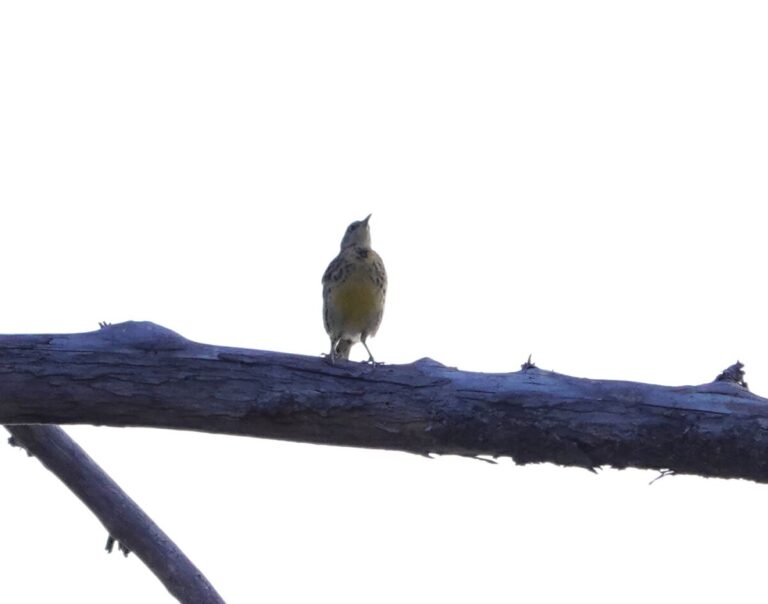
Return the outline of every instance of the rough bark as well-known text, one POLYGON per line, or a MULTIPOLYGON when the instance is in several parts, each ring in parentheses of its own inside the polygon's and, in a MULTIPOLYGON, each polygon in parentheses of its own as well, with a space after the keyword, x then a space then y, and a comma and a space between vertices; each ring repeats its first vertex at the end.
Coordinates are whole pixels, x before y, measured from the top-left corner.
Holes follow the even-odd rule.
POLYGON ((24 448, 62 481, 99 519, 110 534, 108 550, 115 539, 124 553, 134 552, 161 581, 172 595, 185 604, 223 604, 223 600, 203 575, 175 544, 138 506, 61 428, 54 426, 34 426, 17 425, 5 427, 12 434, 11 443, 24 448))
POLYGON ((377 365, 343 362, 331 366, 321 358, 197 344, 155 324, 128 322, 85 334, 0 336, 0 424, 50 423, 166 427, 317 443, 402 450, 407 452, 511 457, 518 463, 547 462, 591 468, 602 466, 647 468, 725 478, 738 477, 768 483, 768 401, 751 393, 733 377, 698 386, 670 387, 630 382, 581 379, 544 371, 527 364, 522 371, 500 374, 463 372, 426 359, 407 365, 377 365))

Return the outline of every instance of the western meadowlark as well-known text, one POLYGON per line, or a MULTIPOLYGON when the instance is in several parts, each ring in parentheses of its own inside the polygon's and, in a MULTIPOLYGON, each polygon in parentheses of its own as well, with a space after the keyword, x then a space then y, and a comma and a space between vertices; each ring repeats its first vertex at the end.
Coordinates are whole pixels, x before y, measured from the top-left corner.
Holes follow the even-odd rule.
POLYGON ((322 278, 323 290, 323 312, 325 329, 331 339, 330 360, 332 364, 337 358, 348 359, 352 345, 361 341, 369 355, 368 362, 375 362, 366 342, 367 338, 376 334, 382 319, 387 285, 387 275, 381 258, 371 247, 369 223, 370 214, 364 220, 351 223, 342 238, 340 253, 329 265, 322 278))

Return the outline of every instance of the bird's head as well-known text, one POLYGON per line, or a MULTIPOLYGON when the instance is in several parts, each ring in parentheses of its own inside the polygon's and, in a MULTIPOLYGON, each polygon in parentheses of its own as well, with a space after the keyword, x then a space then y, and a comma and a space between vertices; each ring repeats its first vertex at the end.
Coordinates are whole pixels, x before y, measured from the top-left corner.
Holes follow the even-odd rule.
POLYGON ((351 246, 369 248, 371 244, 370 231, 368 223, 371 216, 370 214, 363 220, 354 222, 349 225, 343 237, 341 244, 341 250, 351 246))

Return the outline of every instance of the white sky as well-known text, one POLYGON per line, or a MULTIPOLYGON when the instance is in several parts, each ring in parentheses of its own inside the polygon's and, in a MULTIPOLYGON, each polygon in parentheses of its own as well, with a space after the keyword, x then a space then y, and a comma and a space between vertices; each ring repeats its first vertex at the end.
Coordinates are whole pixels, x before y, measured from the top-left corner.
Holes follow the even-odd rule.
MULTIPOLYGON (((0 333, 91 331, 99 321, 152 320, 201 342, 313 354, 328 350, 321 319, 320 278, 348 223, 372 212, 373 243, 388 267, 390 285, 384 321, 371 349, 379 360, 396 364, 427 356, 467 370, 512 371, 531 353, 540 367, 579 376, 680 384, 703 383, 739 358, 754 392, 768 394, 764 204, 768 196, 768 10, 762 2, 292 2, 11 2, 0 3, 0 255, 4 259, 0 333)), ((677 476, 648 486, 652 472, 606 470, 599 475, 551 466, 517 467, 505 459, 497 466, 452 457, 430 460, 399 453, 345 449, 166 431, 79 427, 68 430, 180 545, 229 602, 530 602, 765 601, 763 545, 768 539, 768 486, 677 476)), ((171 602, 164 589, 136 558, 104 554, 105 530, 55 478, 16 449, 0 446, 0 561, 3 601, 171 602)))

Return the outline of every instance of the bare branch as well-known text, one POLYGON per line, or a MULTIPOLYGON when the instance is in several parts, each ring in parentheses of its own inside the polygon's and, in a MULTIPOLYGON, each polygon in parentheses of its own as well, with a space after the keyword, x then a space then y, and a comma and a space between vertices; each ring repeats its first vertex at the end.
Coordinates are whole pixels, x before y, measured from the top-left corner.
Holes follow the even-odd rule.
POLYGON ((55 426, 34 426, 16 425, 6 427, 11 434, 12 444, 22 447, 31 455, 35 456, 73 492, 101 521, 109 533, 108 550, 116 539, 122 552, 126 555, 132 550, 162 582, 171 594, 184 604, 218 604, 224 602, 205 577, 173 542, 136 504, 62 429, 55 426))
POLYGON ((401 450, 423 455, 432 453, 490 457, 509 456, 519 463, 550 462, 592 469, 601 466, 646 468, 707 476, 737 477, 768 483, 768 401, 747 391, 737 380, 722 380, 698 386, 671 387, 620 381, 579 379, 528 366, 522 371, 500 374, 462 372, 426 358, 408 365, 327 364, 321 358, 197 344, 155 324, 131 322, 108 326, 87 334, 0 336, 0 423, 42 423, 164 427, 328 444, 401 450))

